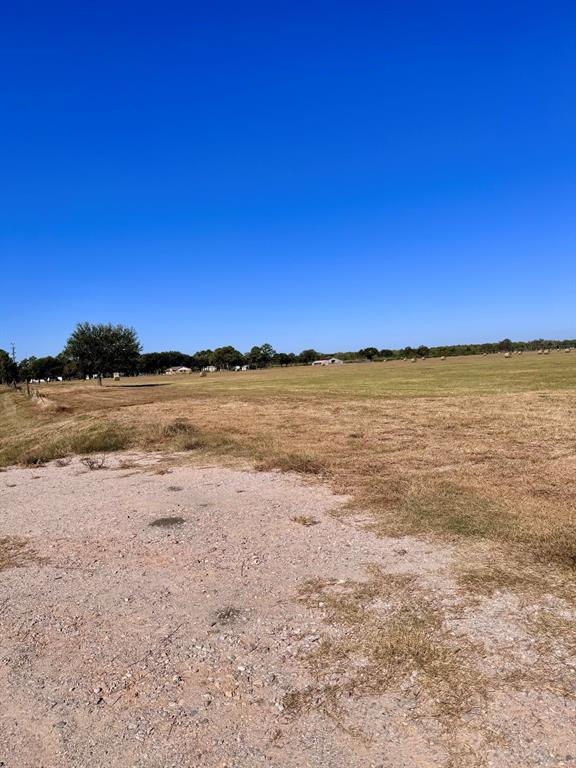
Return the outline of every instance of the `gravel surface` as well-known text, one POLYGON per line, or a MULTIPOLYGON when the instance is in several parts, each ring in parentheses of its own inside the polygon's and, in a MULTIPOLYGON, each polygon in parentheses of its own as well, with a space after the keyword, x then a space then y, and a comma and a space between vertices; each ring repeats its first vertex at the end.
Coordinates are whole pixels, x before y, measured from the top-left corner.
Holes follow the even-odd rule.
MULTIPOLYGON (((0 569, 0 765, 9 768, 151 767, 244 768, 267 765, 283 768, 413 768, 455 765, 446 741, 451 735, 474 756, 468 764, 511 767, 576 765, 574 700, 548 692, 507 688, 460 719, 457 735, 417 708, 409 689, 345 701, 347 728, 315 708, 296 716, 284 710, 284 696, 311 683, 305 659, 327 633, 321 610, 315 611, 297 599, 299 585, 308 577, 366 580, 366 566, 374 562, 390 574, 414 574, 426 588, 443 594, 448 606, 458 599, 449 575, 454 551, 411 538, 385 540, 365 531, 356 519, 330 515, 347 500, 318 485, 308 485, 291 476, 216 468, 173 467, 168 473, 157 473, 154 456, 108 457, 104 469, 92 470, 75 459, 69 465, 10 470, 0 474, 0 536, 22 544, 20 566, 0 569), (303 526, 291 518, 310 517, 316 524, 303 526)), ((488 635, 491 664, 499 675, 498 635, 506 645, 528 643, 522 632, 511 629, 520 609, 515 600, 498 597, 461 612, 455 629, 477 641, 488 635)))

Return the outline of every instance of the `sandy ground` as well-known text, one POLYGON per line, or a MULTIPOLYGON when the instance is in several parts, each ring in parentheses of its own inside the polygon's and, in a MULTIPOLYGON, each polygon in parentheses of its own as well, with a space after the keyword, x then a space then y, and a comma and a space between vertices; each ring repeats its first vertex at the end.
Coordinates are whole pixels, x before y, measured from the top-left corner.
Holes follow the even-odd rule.
MULTIPOLYGON (((248 768, 258 766, 329 768, 414 768, 459 765, 447 745, 451 739, 466 751, 467 764, 511 767, 576 765, 575 701, 550 691, 505 687, 492 691, 490 698, 460 717, 456 726, 443 726, 419 707, 408 684, 381 696, 352 698, 342 703, 346 720, 338 722, 317 708, 295 715, 284 710, 285 695, 312 682, 306 658, 329 630, 324 623, 321 603, 316 610, 297 599, 299 586, 307 577, 366 580, 366 565, 377 563, 387 574, 414 574, 423 586, 441 595, 448 608, 456 599, 450 575, 453 551, 413 539, 381 539, 364 530, 359 521, 330 515, 346 501, 319 485, 307 485, 292 476, 214 468, 173 467, 168 474, 156 474, 151 457, 108 457, 106 469, 90 471, 76 459, 67 466, 15 469, 0 474, 0 536, 24 539, 31 559, 0 571, 0 765, 7 768, 154 767, 248 768), (149 525, 166 515, 182 518, 182 523, 166 527, 149 525), (312 516, 318 524, 307 527, 291 520, 296 515, 312 516), (134 469, 118 465, 127 459, 141 465, 134 469)), ((482 643, 481 661, 496 681, 506 664, 530 664, 534 648, 521 626, 516 598, 501 595, 451 612, 454 638, 464 635, 482 643), (515 649, 504 662, 503 647, 515 649)))

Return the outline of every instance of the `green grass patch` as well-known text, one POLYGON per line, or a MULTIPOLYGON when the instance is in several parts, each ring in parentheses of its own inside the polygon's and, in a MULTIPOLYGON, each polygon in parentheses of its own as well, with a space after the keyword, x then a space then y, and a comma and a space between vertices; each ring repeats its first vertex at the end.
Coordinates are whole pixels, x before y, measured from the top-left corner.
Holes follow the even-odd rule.
POLYGON ((504 507, 493 500, 482 496, 471 490, 450 482, 438 482, 429 484, 415 484, 403 500, 399 512, 404 521, 414 526, 414 531, 422 532, 442 533, 465 537, 507 539, 514 526, 514 517, 510 515, 504 507))

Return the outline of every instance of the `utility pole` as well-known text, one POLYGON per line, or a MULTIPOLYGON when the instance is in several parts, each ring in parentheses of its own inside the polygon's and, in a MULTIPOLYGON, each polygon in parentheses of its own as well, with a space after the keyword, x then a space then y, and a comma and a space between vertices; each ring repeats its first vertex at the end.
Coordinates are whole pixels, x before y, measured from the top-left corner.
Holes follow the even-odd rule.
POLYGON ((11 343, 12 353, 12 358, 14 363, 16 363, 16 346, 15 342, 13 342, 11 343))

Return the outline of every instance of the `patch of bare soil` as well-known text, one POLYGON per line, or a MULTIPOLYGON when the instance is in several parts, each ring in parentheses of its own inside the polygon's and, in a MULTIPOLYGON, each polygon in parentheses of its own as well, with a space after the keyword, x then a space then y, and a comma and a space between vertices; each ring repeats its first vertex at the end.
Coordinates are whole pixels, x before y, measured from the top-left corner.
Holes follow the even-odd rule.
POLYGON ((424 768, 491 765, 506 768, 576 765, 575 647, 561 640, 574 617, 565 603, 542 595, 528 602, 500 589, 472 600, 459 584, 453 565, 460 553, 413 538, 379 538, 349 516, 333 516, 346 500, 288 475, 214 468, 175 467, 161 474, 153 456, 110 456, 103 471, 95 472, 78 460, 31 469, 11 469, 0 476, 0 670, 0 764, 8 768, 146 768, 247 768, 264 765, 280 768, 424 768))

